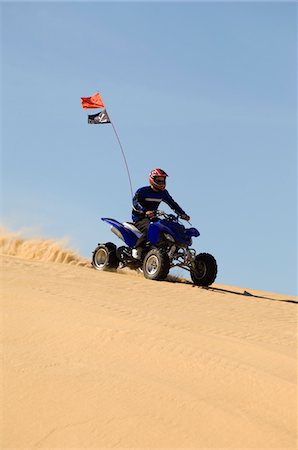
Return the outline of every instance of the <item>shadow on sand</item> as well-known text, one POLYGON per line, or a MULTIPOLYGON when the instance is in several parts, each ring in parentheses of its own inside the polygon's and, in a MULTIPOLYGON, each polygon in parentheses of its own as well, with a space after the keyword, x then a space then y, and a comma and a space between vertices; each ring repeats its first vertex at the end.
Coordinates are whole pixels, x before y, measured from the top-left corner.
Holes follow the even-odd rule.
POLYGON ((258 295, 253 294, 245 290, 242 292, 221 288, 213 287, 214 286, 208 287, 203 287, 194 285, 192 282, 184 279, 180 279, 177 277, 168 276, 167 280, 164 281, 166 281, 174 283, 181 283, 190 285, 195 288, 203 289, 204 290, 216 292, 224 294, 232 294, 249 297, 268 300, 273 301, 281 302, 285 302, 294 304, 298 304, 298 301, 293 299, 277 299, 275 298, 258 295))
POLYGON ((245 290, 243 292, 239 292, 231 290, 221 288, 217 288, 210 286, 212 287, 201 287, 201 289, 222 293, 230 293, 243 296, 268 300, 272 301, 285 302, 289 303, 298 304, 298 301, 291 299, 278 299, 264 296, 258 295, 253 294, 245 290))

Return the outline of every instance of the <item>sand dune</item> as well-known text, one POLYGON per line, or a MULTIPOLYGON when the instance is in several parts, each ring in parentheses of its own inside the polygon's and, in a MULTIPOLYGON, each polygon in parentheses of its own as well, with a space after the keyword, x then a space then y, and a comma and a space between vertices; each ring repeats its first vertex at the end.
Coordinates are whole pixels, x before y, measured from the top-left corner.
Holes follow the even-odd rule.
POLYGON ((297 376, 297 298, 243 288, 216 285, 206 289, 179 282, 154 282, 128 274, 95 271, 77 255, 50 241, 26 240, 6 235, 1 239, 2 287, 2 318, 3 379, 2 388, 2 448, 103 448, 268 448, 296 448, 297 394, 296 386, 297 376))
POLYGON ((79 256, 74 252, 65 248, 65 241, 61 240, 61 241, 46 240, 41 238, 29 239, 25 239, 18 233, 11 233, 4 229, 0 229, 0 254, 11 256, 17 256, 26 259, 33 260, 57 262, 65 264, 70 264, 84 266, 90 265, 90 262, 79 256))

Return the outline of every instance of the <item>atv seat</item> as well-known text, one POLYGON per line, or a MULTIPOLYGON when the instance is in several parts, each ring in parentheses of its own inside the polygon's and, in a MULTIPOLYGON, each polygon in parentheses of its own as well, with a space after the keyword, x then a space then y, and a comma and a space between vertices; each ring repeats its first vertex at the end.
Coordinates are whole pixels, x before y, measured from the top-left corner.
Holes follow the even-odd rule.
POLYGON ((139 236, 142 234, 140 230, 132 223, 128 222, 123 222, 123 226, 128 229, 129 229, 139 236))

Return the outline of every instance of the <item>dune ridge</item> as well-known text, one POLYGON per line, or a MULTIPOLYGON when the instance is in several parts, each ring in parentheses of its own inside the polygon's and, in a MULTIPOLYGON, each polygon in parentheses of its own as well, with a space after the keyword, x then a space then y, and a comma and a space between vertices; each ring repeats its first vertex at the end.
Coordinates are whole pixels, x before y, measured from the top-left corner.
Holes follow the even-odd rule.
POLYGON ((278 294, 215 284, 210 289, 199 288, 190 283, 148 280, 141 276, 121 276, 116 272, 104 272, 87 269, 76 254, 63 248, 63 243, 40 239, 23 239, 19 235, 7 233, 1 240, 1 299, 2 321, 0 346, 3 353, 0 411, 2 415, 2 448, 29 449, 37 448, 60 449, 178 449, 229 449, 297 449, 297 298, 278 294))
POLYGON ((0 254, 8 256, 15 256, 29 260, 54 262, 82 266, 90 265, 90 262, 86 259, 82 258, 73 251, 65 248, 66 240, 60 240, 56 241, 42 238, 28 238, 22 237, 20 233, 15 233, 2 229, 0 231, 0 254))

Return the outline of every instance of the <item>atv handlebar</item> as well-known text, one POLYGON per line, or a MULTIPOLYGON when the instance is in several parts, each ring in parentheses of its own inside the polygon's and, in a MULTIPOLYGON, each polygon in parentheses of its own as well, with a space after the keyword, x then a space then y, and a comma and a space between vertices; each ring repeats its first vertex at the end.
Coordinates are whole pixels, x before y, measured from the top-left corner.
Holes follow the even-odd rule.
POLYGON ((192 225, 189 220, 184 219, 182 216, 183 215, 178 214, 174 215, 175 214, 168 214, 165 212, 161 210, 156 210, 155 213, 155 218, 160 217, 165 217, 163 218, 171 222, 177 222, 180 220, 178 219, 186 220, 192 227, 192 225))
POLYGON ((161 210, 156 210, 155 212, 155 216, 158 217, 163 217, 167 220, 172 221, 175 219, 178 220, 178 216, 176 216, 173 214, 168 214, 165 212, 161 210))
POLYGON ((165 212, 161 210, 156 210, 155 212, 155 216, 158 217, 163 217, 167 220, 170 221, 178 221, 179 218, 183 218, 180 215, 168 214, 165 212))

